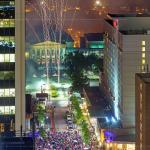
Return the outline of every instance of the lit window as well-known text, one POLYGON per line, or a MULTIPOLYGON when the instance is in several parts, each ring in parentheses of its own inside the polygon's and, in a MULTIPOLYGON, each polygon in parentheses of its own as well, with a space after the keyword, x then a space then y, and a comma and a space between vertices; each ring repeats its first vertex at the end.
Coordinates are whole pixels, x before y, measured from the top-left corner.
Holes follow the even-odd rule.
POLYGON ((145 71, 145 67, 146 66, 142 65, 142 71, 145 71))
POLYGON ((10 1, 10 5, 15 5, 15 2, 14 1, 10 1))
POLYGON ((9 96, 9 89, 5 89, 5 95, 6 97, 9 96))
POLYGON ((145 46, 145 41, 142 41, 142 45, 145 46))
POLYGON ((10 97, 14 97, 15 95, 15 89, 10 89, 10 97))
POLYGON ((0 54, 0 62, 4 62, 4 54, 0 54))
POLYGON ((4 114, 4 106, 0 106, 0 114, 4 114))
POLYGON ((4 95, 4 89, 0 89, 0 97, 4 97, 5 93, 4 95))
POLYGON ((130 150, 135 150, 135 145, 133 144, 127 144, 127 149, 130 150))
POLYGON ((118 144, 117 146, 119 150, 122 150, 122 144, 118 144))
POLYGON ((145 53, 142 53, 142 58, 145 58, 145 53))
POLYGON ((145 59, 142 59, 142 63, 144 66, 145 62, 145 59))
POLYGON ((5 114, 9 114, 10 113, 9 108, 9 106, 5 106, 5 114))
POLYGON ((145 47, 142 47, 142 51, 144 52, 145 51, 145 47))
POLYGON ((10 106, 10 114, 15 114, 15 106, 10 106))
POLYGON ((9 62, 9 54, 5 54, 5 62, 9 62))
POLYGON ((10 54, 10 62, 15 62, 15 54, 10 54))

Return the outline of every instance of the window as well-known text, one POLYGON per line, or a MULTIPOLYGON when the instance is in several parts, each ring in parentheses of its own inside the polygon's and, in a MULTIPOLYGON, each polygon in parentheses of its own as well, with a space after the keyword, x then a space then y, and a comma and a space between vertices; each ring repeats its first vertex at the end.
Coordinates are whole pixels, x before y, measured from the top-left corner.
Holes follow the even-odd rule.
POLYGON ((5 94, 4 89, 0 89, 0 97, 3 97, 5 94))
POLYGON ((0 54, 0 62, 15 62, 15 54, 0 54))
POLYGON ((10 113, 9 108, 9 106, 5 106, 5 114, 9 114, 10 113))
POLYGON ((142 70, 144 73, 145 69, 145 66, 143 64, 142 66, 142 70))
POLYGON ((142 65, 146 64, 145 63, 145 59, 142 59, 142 65))
POLYGON ((15 106, 0 106, 0 114, 7 114, 5 115, 10 114, 15 114, 15 106))
POLYGON ((13 36, 0 36, 0 41, 1 43, 12 42, 14 43, 15 41, 15 37, 13 36))
POLYGON ((10 54, 10 62, 15 62, 15 54, 10 54))
POLYGON ((9 62, 9 54, 4 54, 5 60, 5 62, 9 62))
POLYGON ((145 58, 145 53, 142 53, 142 58, 145 58))
POLYGON ((0 54, 0 62, 4 62, 4 54, 0 54))
POLYGON ((14 27, 15 26, 15 22, 14 19, 0 19, 0 27, 14 27))
POLYGON ((0 71, 0 80, 14 80, 15 78, 15 72, 13 71, 0 71))
POLYGON ((122 144, 118 144, 117 147, 119 150, 122 150, 122 144))
POLYGON ((0 114, 4 114, 8 115, 11 114, 15 114, 15 106, 0 106, 0 114))
POLYGON ((0 106, 0 114, 4 114, 4 106, 0 106))
POLYGON ((5 96, 9 96, 9 89, 5 89, 5 96))
POLYGON ((15 89, 10 89, 10 96, 12 97, 13 96, 14 98, 15 94, 15 89))
POLYGON ((142 42, 142 46, 145 46, 145 43, 147 42, 143 41, 142 42))
POLYGON ((0 97, 15 97, 15 89, 13 88, 9 89, 0 89, 0 97))
POLYGON ((145 47, 142 47, 142 51, 145 52, 145 47))
POLYGON ((15 106, 10 106, 10 114, 15 114, 15 106))

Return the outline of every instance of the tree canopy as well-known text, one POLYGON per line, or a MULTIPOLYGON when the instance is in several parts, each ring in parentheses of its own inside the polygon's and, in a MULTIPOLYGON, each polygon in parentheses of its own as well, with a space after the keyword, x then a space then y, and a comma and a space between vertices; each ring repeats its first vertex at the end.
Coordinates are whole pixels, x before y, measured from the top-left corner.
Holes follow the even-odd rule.
POLYGON ((72 91, 82 91, 83 87, 84 87, 88 84, 87 71, 92 71, 96 73, 98 73, 100 69, 101 71, 103 67, 103 59, 98 57, 96 54, 91 54, 87 56, 83 55, 83 53, 78 51, 77 52, 73 52, 68 54, 65 59, 66 68, 66 72, 72 82, 72 91))

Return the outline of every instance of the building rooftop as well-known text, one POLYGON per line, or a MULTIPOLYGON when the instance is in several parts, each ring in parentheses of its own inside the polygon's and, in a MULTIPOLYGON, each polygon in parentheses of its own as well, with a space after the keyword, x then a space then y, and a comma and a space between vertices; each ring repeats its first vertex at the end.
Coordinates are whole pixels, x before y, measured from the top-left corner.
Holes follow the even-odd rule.
POLYGON ((131 13, 133 14, 128 13, 130 14, 108 14, 108 16, 109 16, 113 18, 114 17, 118 17, 116 18, 121 17, 150 17, 150 14, 149 13, 145 14, 139 14, 131 13))
MULTIPOLYGON (((119 29, 119 32, 125 35, 150 35, 150 28, 148 29, 144 29, 140 30, 142 29, 136 30, 132 30, 134 29, 128 30, 123 30, 119 29)), ((105 21, 111 25, 112 26, 114 26, 114 21, 111 19, 106 19, 105 21)))
POLYGON ((137 73, 136 75, 140 77, 145 83, 150 83, 150 73, 137 73))
POLYGON ((119 30, 122 34, 127 35, 138 35, 136 34, 141 35, 139 34, 144 35, 142 34, 146 35, 150 35, 150 30, 119 30))
POLYGON ((87 41, 103 41, 103 33, 88 33, 84 35, 87 41))
MULTIPOLYGON (((104 94, 103 93, 102 89, 99 87, 86 87, 84 90, 86 95, 86 99, 88 99, 89 106, 88 110, 89 108, 89 112, 92 117, 103 117, 107 115, 106 110, 105 111, 106 107, 110 104, 109 103, 104 94)), ((111 115, 111 112, 110 113, 111 115)))
POLYGON ((101 87, 96 87, 98 86, 94 87, 87 87, 84 89, 88 98, 89 102, 91 106, 102 106, 102 107, 106 105, 106 102, 104 100, 104 95, 101 89, 99 88, 101 87))

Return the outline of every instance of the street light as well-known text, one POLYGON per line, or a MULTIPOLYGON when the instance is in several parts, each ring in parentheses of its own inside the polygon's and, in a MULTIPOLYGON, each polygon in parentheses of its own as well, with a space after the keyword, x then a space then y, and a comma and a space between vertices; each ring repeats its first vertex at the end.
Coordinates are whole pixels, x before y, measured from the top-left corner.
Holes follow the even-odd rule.
POLYGON ((96 0, 95 3, 96 6, 101 6, 102 5, 100 0, 96 0))

